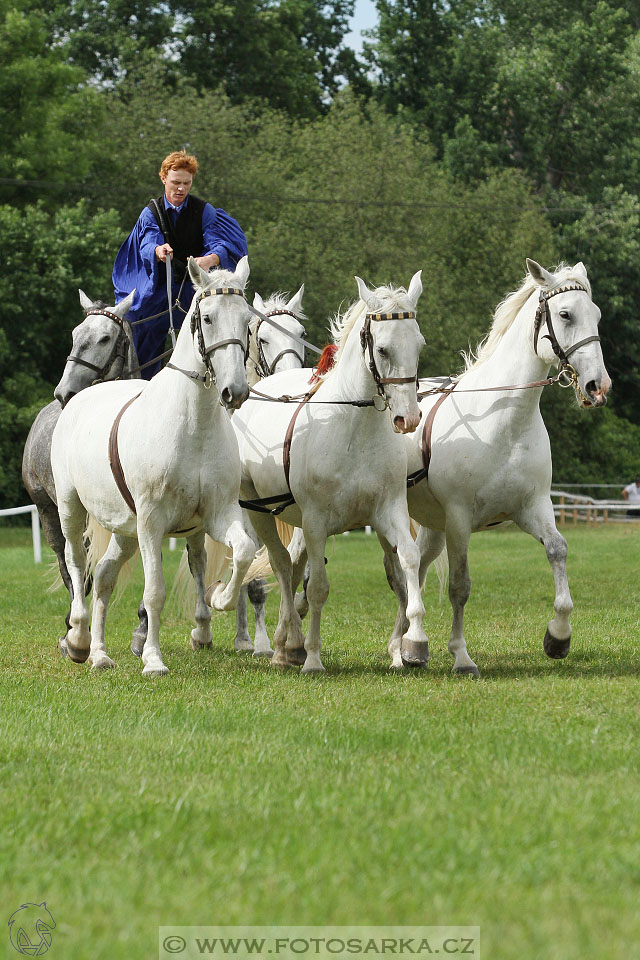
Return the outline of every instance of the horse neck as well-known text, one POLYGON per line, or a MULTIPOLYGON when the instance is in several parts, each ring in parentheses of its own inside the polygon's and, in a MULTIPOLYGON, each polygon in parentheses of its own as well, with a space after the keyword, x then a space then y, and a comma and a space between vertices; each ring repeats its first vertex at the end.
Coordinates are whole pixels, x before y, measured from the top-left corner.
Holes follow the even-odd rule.
POLYGON ((370 399, 376 392, 376 384, 363 354, 359 336, 366 318, 363 310, 362 317, 356 322, 350 332, 341 354, 335 366, 328 377, 323 383, 326 393, 337 399, 370 399))
MULTIPOLYGON (((481 363, 470 368, 465 375, 464 384, 468 387, 472 385, 496 386, 534 383, 547 377, 551 364, 538 356, 533 350, 533 338, 534 320, 537 301, 535 297, 530 297, 503 336, 491 355, 481 363)), ((528 388, 521 391, 513 391, 512 396, 519 399, 521 404, 538 405, 542 390, 541 386, 528 388)))
POLYGON ((135 347, 131 324, 125 319, 123 326, 128 342, 128 348, 126 361, 124 365, 122 376, 123 379, 137 379, 141 377, 141 373, 139 369, 137 353, 135 347))

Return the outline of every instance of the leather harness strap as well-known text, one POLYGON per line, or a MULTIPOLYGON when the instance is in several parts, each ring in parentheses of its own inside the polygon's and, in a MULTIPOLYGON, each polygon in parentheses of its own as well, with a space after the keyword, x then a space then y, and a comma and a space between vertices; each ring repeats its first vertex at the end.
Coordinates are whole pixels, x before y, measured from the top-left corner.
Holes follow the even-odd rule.
POLYGON ((140 391, 125 404, 118 414, 112 426, 109 437, 108 450, 108 454, 109 462, 113 476, 119 491, 127 504, 134 514, 137 513, 134 501, 125 479, 123 470, 119 455, 117 438, 118 436, 118 429, 121 418, 130 405, 139 397, 142 391, 140 391))
POLYGON ((429 470, 431 455, 431 443, 433 423, 438 409, 444 401, 453 391, 458 383, 454 383, 451 387, 441 394, 441 395, 431 408, 428 413, 423 427, 421 441, 421 450, 423 465, 421 469, 410 475, 407 479, 407 487, 412 487, 423 479, 427 479, 429 470))

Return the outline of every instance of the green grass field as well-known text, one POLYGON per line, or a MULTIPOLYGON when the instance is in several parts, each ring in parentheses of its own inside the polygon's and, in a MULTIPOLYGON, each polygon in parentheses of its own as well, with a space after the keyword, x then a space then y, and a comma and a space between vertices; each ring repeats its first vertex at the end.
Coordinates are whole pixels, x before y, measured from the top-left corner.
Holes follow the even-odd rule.
MULTIPOLYGON (((0 530, 1 627, 0 662, 0 904, 0 956, 18 956, 8 941, 6 920, 22 903, 46 901, 58 925, 48 957, 68 960, 157 958, 159 924, 480 925, 483 960, 627 960, 640 952, 640 763, 638 564, 640 528, 630 524, 600 529, 568 528, 569 573, 574 603, 572 652, 565 662, 548 661, 541 645, 552 612, 553 580, 542 547, 510 527, 471 538, 472 593, 466 620, 467 647, 483 673, 480 681, 450 675, 448 601, 439 602, 435 578, 425 593, 432 658, 428 670, 397 675, 389 672, 386 645, 395 614, 376 539, 357 532, 327 545, 331 591, 323 619, 325 677, 303 677, 233 653, 234 614, 213 614, 213 649, 195 655, 188 646, 189 625, 167 610, 160 641, 170 676, 147 680, 128 648, 142 577, 109 612, 108 645, 118 669, 97 675, 56 655, 66 604, 63 593, 47 594, 48 570, 33 565, 29 530, 0 530)), ((180 555, 165 552, 165 570, 169 582, 180 555)), ((269 597, 269 629, 275 625, 278 595, 269 597)))

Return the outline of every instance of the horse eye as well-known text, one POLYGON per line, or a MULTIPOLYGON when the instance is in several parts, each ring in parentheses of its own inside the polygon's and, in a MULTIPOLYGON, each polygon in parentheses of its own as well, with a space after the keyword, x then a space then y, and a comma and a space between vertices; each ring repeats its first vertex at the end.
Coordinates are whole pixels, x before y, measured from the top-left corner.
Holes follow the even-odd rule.
POLYGON ((209 325, 213 322, 212 321, 210 317, 206 316, 203 317, 203 322, 209 325))
POLYGON ((380 356, 384 358, 388 357, 388 352, 386 348, 381 347, 377 347, 377 351, 380 356))
POLYGON ((102 345, 106 344, 110 342, 110 335, 106 334, 99 338, 98 345, 102 345))
POLYGON ((569 311, 565 310, 561 310, 559 313, 560 317, 564 320, 566 320, 570 319, 571 315, 569 311))

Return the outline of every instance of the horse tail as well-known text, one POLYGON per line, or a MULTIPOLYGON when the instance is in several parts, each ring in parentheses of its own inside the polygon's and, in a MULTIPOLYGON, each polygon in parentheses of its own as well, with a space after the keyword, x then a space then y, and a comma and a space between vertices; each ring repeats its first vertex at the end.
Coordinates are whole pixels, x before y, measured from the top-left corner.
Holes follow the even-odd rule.
POLYGON ((295 527, 275 517, 277 531, 280 539, 284 546, 288 547, 294 534, 295 527))
MULTIPOLYGON (((171 590, 171 600, 176 602, 178 615, 186 619, 192 618, 196 600, 195 587, 189 566, 188 553, 184 549, 171 590)), ((226 545, 216 541, 205 535, 205 546, 207 557, 205 579, 207 602, 212 588, 227 573, 232 561, 232 555, 226 545)), ((267 549, 263 546, 258 551, 243 580, 244 585, 258 578, 264 578, 273 574, 269 561, 267 549)))

